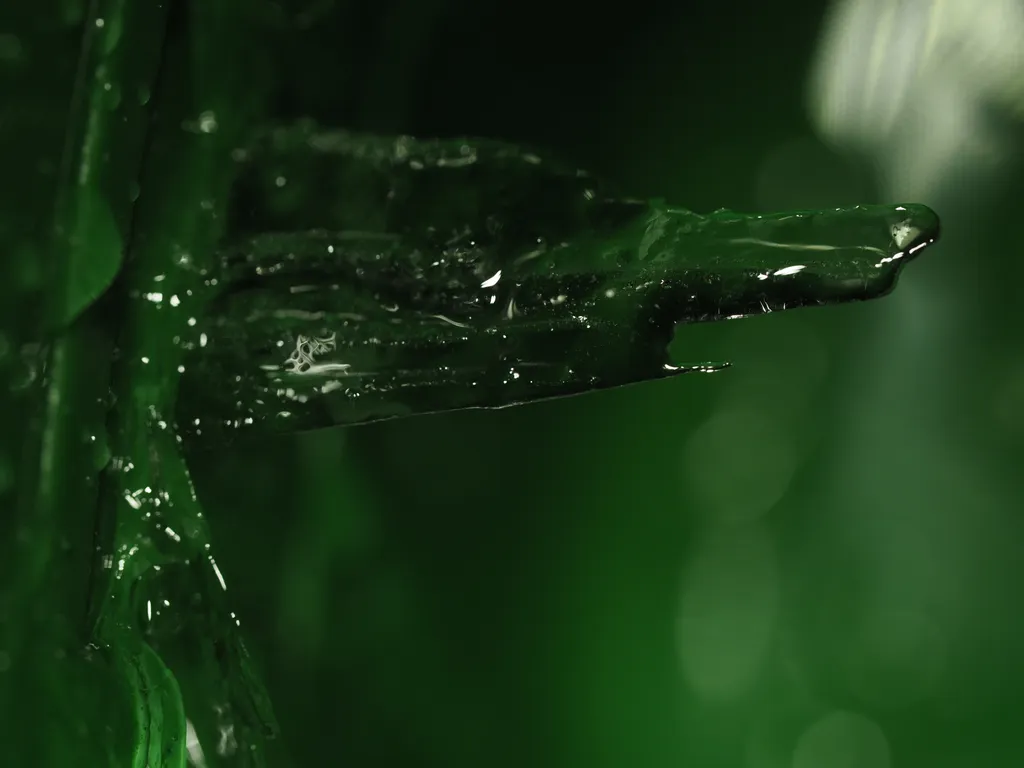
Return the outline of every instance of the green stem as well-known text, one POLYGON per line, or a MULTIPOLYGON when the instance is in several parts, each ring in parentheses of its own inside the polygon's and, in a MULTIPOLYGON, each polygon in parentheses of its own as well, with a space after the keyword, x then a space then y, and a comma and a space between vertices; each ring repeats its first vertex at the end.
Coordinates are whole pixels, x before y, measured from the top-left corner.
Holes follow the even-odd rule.
POLYGON ((222 232, 223 206, 235 170, 232 149, 244 143, 249 126, 259 119, 270 78, 250 80, 246 69, 262 38, 258 27, 247 28, 258 8, 238 2, 206 3, 175 0, 160 84, 154 95, 158 115, 143 171, 128 260, 116 288, 122 304, 113 389, 117 401, 109 420, 112 460, 105 474, 102 510, 113 540, 98 565, 102 576, 94 591, 94 635, 98 643, 114 648, 135 665, 137 716, 136 764, 156 767, 185 765, 187 726, 195 727, 206 766, 265 766, 274 750, 275 721, 257 677, 252 671, 213 554, 209 528, 191 483, 173 419, 184 339, 211 286, 210 261, 222 232))

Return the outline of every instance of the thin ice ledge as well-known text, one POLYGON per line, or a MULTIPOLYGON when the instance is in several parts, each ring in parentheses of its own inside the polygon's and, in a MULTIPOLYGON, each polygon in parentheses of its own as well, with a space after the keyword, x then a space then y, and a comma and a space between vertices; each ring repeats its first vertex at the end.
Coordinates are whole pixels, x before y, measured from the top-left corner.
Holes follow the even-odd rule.
POLYGON ((206 345, 193 351, 185 381, 186 396, 200 388, 207 433, 217 423, 290 431, 453 409, 503 406, 655 379, 709 366, 672 367, 666 351, 676 323, 729 319, 767 312, 877 298, 891 291, 903 266, 938 238, 938 219, 927 207, 907 205, 749 216, 723 212, 701 217, 683 210, 653 207, 636 223, 605 237, 564 243, 541 254, 512 252, 500 259, 482 252, 425 254, 424 243, 407 237, 316 231, 255 236, 227 255, 236 278, 205 325, 206 345))
POLYGON ((752 215, 721 211, 704 216, 675 207, 609 197, 591 177, 492 142, 480 145, 352 138, 292 141, 242 174, 244 209, 253 211, 222 248, 220 290, 196 331, 205 343, 183 342, 189 349, 181 391, 182 430, 216 440, 241 428, 288 432, 464 408, 494 408, 650 380, 715 366, 672 367, 666 351, 676 325, 876 298, 891 292, 904 265, 939 237, 938 216, 923 205, 891 205, 752 215), (313 186, 306 200, 261 179, 268 174, 297 179, 313 165, 332 187, 313 186), (332 206, 328 192, 349 189, 336 180, 354 172, 369 197, 332 206), (270 221, 268 232, 253 224, 270 221))

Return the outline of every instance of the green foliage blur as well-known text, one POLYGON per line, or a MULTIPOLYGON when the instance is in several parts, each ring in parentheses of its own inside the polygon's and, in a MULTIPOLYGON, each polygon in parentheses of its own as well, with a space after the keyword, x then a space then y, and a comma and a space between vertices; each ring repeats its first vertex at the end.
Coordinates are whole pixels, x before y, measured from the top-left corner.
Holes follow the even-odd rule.
MULTIPOLYGON (((243 635, 261 670, 295 766, 831 768, 1009 768, 1024 762, 1024 623, 1018 600, 1024 572, 1024 352, 1020 340, 1024 251, 1013 230, 1024 195, 1019 118, 999 106, 989 153, 964 169, 963 154, 927 156, 935 181, 902 184, 879 170, 877 158, 826 141, 812 117, 807 85, 826 19, 822 2, 651 2, 629 6, 493 0, 310 0, 275 5, 290 26, 273 55, 285 86, 271 112, 361 131, 429 136, 480 135, 543 147, 618 183, 628 195, 664 198, 695 210, 769 211, 879 202, 926 202, 943 218, 943 241, 906 271, 894 295, 878 302, 679 329, 672 350, 679 364, 728 359, 732 370, 494 412, 466 412, 244 443, 188 456, 243 635)), ((21 106, 68 93, 31 87, 35 58, 69 59, 62 75, 74 74, 73 35, 31 52, 0 27, 0 146, 8 171, 0 227, 3 272, 33 269, 30 233, 44 226, 48 191, 11 127, 27 114, 58 135, 63 115, 21 106)), ((0 458, 0 494, 17 485, 8 445, 0 458)), ((939 79, 934 121, 953 108, 939 79)), ((6 670, 0 647, 0 697, 6 670)))

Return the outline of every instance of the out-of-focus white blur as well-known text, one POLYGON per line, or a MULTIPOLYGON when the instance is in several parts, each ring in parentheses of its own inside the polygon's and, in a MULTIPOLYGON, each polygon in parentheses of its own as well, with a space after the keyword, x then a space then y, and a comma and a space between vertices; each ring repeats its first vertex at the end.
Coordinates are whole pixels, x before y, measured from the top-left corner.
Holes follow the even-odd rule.
POLYGON ((876 333, 864 333, 862 347, 853 353, 839 421, 843 440, 834 448, 819 544, 831 535, 858 558, 864 592, 857 613, 835 634, 837 653, 860 700, 878 709, 893 709, 928 700, 950 702, 985 696, 986 686, 999 684, 978 674, 960 678, 950 658, 971 669, 1005 668, 1014 651, 978 641, 977 605, 986 601, 999 577, 982 575, 981 564, 993 563, 993 574, 1019 557, 1011 546, 1017 511, 1002 501, 1013 496, 1002 476, 978 457, 989 446, 952 433, 948 415, 964 408, 964 389, 953 384, 973 343, 970 334, 984 327, 985 300, 964 291, 960 281, 976 265, 994 256, 971 248, 968 232, 989 220, 969 190, 991 190, 1021 140, 1010 130, 1024 118, 1024 0, 835 0, 825 24, 810 81, 809 109, 819 136, 834 147, 859 153, 876 165, 879 193, 889 201, 920 201, 936 207, 943 221, 944 243, 933 258, 945 269, 927 267, 928 259, 905 275, 896 294, 873 311, 876 333))
POLYGON ((810 114, 822 138, 840 147, 865 152, 877 163, 883 188, 890 194, 923 197, 937 192, 953 172, 986 172, 1004 160, 1008 150, 1000 138, 999 118, 1024 118, 1024 0, 835 0, 827 19, 810 81, 810 114))

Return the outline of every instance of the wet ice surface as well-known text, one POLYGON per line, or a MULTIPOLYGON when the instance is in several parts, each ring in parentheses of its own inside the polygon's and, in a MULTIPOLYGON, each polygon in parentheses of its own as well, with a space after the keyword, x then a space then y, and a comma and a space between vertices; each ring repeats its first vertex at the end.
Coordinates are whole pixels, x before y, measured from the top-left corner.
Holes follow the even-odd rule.
POLYGON ((201 416, 183 420, 184 431, 209 437, 247 425, 289 431, 461 408, 503 406, 721 367, 711 363, 682 368, 671 366, 666 351, 676 324, 738 318, 767 312, 877 298, 891 291, 903 266, 938 237, 938 218, 923 205, 890 205, 759 215, 720 211, 705 215, 654 203, 613 198, 594 178, 516 147, 490 141, 389 139, 318 130, 307 124, 269 132, 239 159, 243 167, 232 198, 231 231, 222 250, 219 290, 193 340, 182 402, 201 416))

